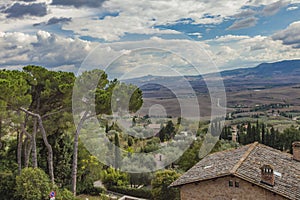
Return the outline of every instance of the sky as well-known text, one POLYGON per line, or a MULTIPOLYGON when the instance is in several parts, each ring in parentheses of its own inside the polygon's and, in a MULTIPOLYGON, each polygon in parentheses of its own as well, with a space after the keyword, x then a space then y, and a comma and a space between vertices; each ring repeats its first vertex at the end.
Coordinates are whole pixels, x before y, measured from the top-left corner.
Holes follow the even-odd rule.
POLYGON ((71 71, 75 73, 89 69, 98 68, 106 70, 111 77, 134 77, 146 75, 192 75, 244 67, 253 67, 264 62, 275 62, 283 60, 300 59, 300 0, 281 1, 273 0, 141 0, 127 0, 123 1, 111 0, 0 0, 0 68, 13 69, 19 69, 27 65, 38 65, 53 70, 71 71))

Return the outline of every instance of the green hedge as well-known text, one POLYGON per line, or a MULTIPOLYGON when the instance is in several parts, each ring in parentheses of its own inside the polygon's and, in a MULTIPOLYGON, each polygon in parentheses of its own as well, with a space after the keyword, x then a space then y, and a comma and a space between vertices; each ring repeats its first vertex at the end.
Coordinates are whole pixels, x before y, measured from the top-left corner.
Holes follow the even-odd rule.
POLYGON ((14 198, 15 188, 15 177, 13 173, 9 172, 5 173, 6 172, 1 172, 0 175, 0 196, 2 200, 12 200, 16 198, 14 198))
POLYGON ((126 195, 137 197, 141 198, 152 199, 152 197, 151 190, 143 188, 137 189, 139 188, 130 188, 122 186, 113 186, 109 188, 110 191, 120 193, 126 195))
POLYGON ((105 188, 95 187, 90 191, 90 193, 89 194, 93 196, 96 196, 103 193, 106 193, 106 189, 105 188))

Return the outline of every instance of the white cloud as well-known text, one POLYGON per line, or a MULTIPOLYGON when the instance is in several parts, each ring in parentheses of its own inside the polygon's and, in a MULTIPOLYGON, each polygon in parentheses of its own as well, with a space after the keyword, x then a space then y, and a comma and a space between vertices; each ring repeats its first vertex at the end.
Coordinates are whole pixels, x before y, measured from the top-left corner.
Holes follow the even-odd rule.
MULTIPOLYGON (((193 24, 218 24, 231 17, 242 18, 242 19, 235 22, 229 29, 239 29, 254 26, 257 20, 255 17, 256 11, 244 9, 245 6, 253 6, 255 7, 264 6, 263 14, 268 15, 275 14, 279 9, 287 5, 287 1, 267 0, 254 1, 242 0, 226 0, 208 1, 188 0, 184 1, 178 0, 163 0, 159 1, 153 0, 142 0, 138 1, 132 0, 123 1, 113 0, 103 2, 102 9, 111 13, 120 13, 116 16, 107 16, 103 19, 99 20, 95 20, 95 16, 93 17, 77 19, 67 25, 62 26, 66 30, 71 30, 80 35, 103 39, 109 41, 118 40, 127 33, 150 34, 159 32, 166 33, 165 30, 152 29, 152 27, 163 25, 174 24, 185 19, 191 19, 193 24)), ((177 34, 174 32, 170 34, 177 34)))
POLYGON ((276 14, 280 9, 286 6, 291 2, 289 1, 284 0, 280 0, 278 1, 265 6, 263 10, 262 11, 263 15, 267 16, 271 16, 276 14))
POLYGON ((198 38, 202 38, 202 33, 196 32, 194 33, 189 33, 188 35, 192 36, 196 36, 198 38))
POLYGON ((248 67, 253 66, 253 63, 258 64, 264 62, 275 62, 279 60, 298 59, 300 56, 300 51, 291 47, 291 46, 284 45, 279 41, 275 41, 270 37, 258 35, 253 37, 247 36, 238 36, 228 35, 208 41, 208 44, 211 44, 211 50, 215 55, 213 58, 217 65, 225 68, 248 67))
POLYGON ((127 33, 151 34, 157 33, 166 34, 177 34, 178 32, 171 30, 161 30, 152 28, 152 24, 144 20, 138 16, 126 17, 121 15, 117 17, 113 17, 109 16, 102 20, 95 20, 91 17, 88 21, 86 18, 82 18, 76 19, 69 23, 63 26, 63 30, 70 30, 75 31, 75 33, 80 35, 89 36, 96 38, 100 38, 107 41, 111 41, 118 40, 127 33))
POLYGON ((155 75, 194 74, 201 74, 219 70, 214 66, 213 62, 223 68, 247 67, 264 62, 270 62, 287 59, 295 59, 300 57, 300 51, 291 46, 282 44, 281 40, 274 40, 270 37, 257 35, 253 37, 240 35, 228 35, 201 42, 180 39, 166 40, 156 36, 146 40, 114 42, 111 43, 101 44, 96 48, 96 43, 87 42, 77 39, 65 38, 43 31, 38 31, 35 35, 31 35, 17 32, 13 33, 8 33, 0 32, 0 48, 4 50, 0 52, 0 68, 6 67, 19 69, 22 65, 35 64, 44 66, 58 70, 76 71, 83 61, 82 70, 100 67, 107 70, 110 75, 122 77, 129 77, 146 75, 150 74, 155 75), (197 68, 196 69, 190 64, 194 64, 197 68))
POLYGON ((0 67, 6 67, 32 64, 41 65, 50 68, 65 65, 74 65, 79 66, 85 57, 94 45, 89 42, 84 41, 77 39, 65 38, 43 31, 38 31, 35 35, 31 35, 18 32, 8 33, 0 32, 0 47, 3 51, 0 52, 0 67))
MULTIPOLYGON (((159 30, 152 27, 162 25, 173 24, 186 19, 191 19, 193 24, 218 24, 231 17, 244 19, 236 22, 230 29, 235 27, 240 28, 254 26, 256 22, 254 16, 256 11, 248 9, 244 9, 245 6, 265 6, 264 13, 270 13, 277 12, 277 9, 286 4, 286 1, 266 0, 257 0, 253 1, 243 0, 223 0, 209 1, 187 0, 183 1, 179 0, 142 0, 138 1, 134 0, 129 0, 123 1, 115 0, 105 1, 98 4, 95 0, 70 2, 65 1, 61 3, 63 5, 53 5, 51 0, 38 0, 34 3, 46 3, 48 11, 47 16, 39 17, 26 16, 23 20, 10 20, 5 18, 4 14, 0 14, 1 28, 2 32, 11 32, 16 31, 30 33, 37 31, 32 25, 47 21, 52 18, 73 18, 72 22, 62 25, 62 29, 72 31, 79 36, 88 36, 105 40, 110 41, 118 40, 127 33, 148 34, 158 33, 165 34, 177 34, 176 31, 159 30), (118 13, 118 16, 106 16, 103 20, 98 17, 105 15, 105 13, 118 13), (102 6, 97 8, 85 7, 85 4, 92 5, 97 4, 102 6), (66 6, 67 4, 76 6, 74 7, 66 6)), ((11 5, 17 1, 3 0, 0 5, 11 5)), ((60 4, 57 0, 54 4, 60 4)), ((294 0, 294 3, 300 0, 294 0)))
POLYGON ((213 41, 222 42, 229 42, 241 40, 250 38, 249 36, 243 35, 225 35, 223 36, 218 37, 213 41))
POLYGON ((158 37, 153 37, 149 39, 137 41, 116 42, 105 44, 100 44, 89 56, 84 62, 81 70, 84 71, 91 68, 99 68, 100 65, 107 73, 114 78, 117 77, 125 76, 126 78, 136 76, 145 76, 149 74, 154 75, 173 75, 176 73, 193 75, 202 74, 212 71, 216 71, 213 63, 210 57, 211 53, 208 45, 202 42, 198 42, 184 39, 178 40, 174 39, 170 40, 166 40, 158 37))
MULTIPOLYGON (((255 25, 258 15, 273 15, 283 7, 287 5, 287 1, 267 0, 219 0, 213 1, 183 0, 130 0, 122 1, 112 0, 104 2, 101 8, 96 9, 77 6, 77 7, 51 5, 52 0, 37 0, 36 3, 46 3, 48 14, 42 17, 30 16, 24 16, 24 19, 7 19, 4 14, 0 13, 1 26, 0 39, 0 67, 10 66, 17 67, 33 63, 55 68, 57 70, 75 70, 92 49, 99 43, 80 40, 77 36, 88 36, 114 42, 103 44, 97 49, 98 53, 90 56, 91 66, 98 66, 100 58, 104 67, 122 53, 128 56, 122 56, 123 71, 128 70, 136 64, 145 67, 145 72, 151 72, 151 66, 159 65, 172 66, 177 70, 193 74, 193 70, 187 71, 187 63, 183 62, 180 58, 173 55, 163 54, 159 56, 153 51, 147 55, 136 53, 132 57, 134 48, 146 47, 171 49, 174 53, 184 50, 184 54, 205 71, 212 70, 204 64, 209 64, 209 54, 219 66, 235 67, 232 63, 263 62, 299 58, 299 51, 295 48, 299 47, 299 22, 295 22, 285 29, 276 33, 272 37, 260 36, 251 37, 246 35, 227 35, 201 42, 187 41, 181 38, 179 32, 168 30, 161 30, 153 27, 187 21, 197 24, 216 25, 228 19, 238 19, 229 29, 235 29, 244 28, 255 25), (62 29, 73 31, 75 35, 70 32, 72 39, 68 35, 66 38, 44 31, 37 31, 44 26, 33 27, 32 25, 38 23, 45 22, 54 17, 58 19, 65 19, 72 18, 71 22, 62 25, 62 29), (152 34, 158 36, 139 41, 117 41, 127 33, 152 34), (163 34, 175 34, 180 39, 166 40, 161 38, 163 34), (207 54, 202 53, 200 57, 193 44, 197 43, 207 54), (259 13, 254 10, 244 9, 248 6, 253 7, 263 7, 263 11, 259 13), (115 16, 102 17, 106 13, 119 13, 115 16), (162 63, 161 56, 165 56, 162 63)), ((4 0, 0 2, 0 6, 9 6, 17 1, 4 0)), ((202 33, 198 30, 194 33, 189 34, 201 38, 202 33)), ((293 0, 291 5, 296 5, 300 0, 293 0)), ((289 10, 296 9, 292 6, 289 10)))
POLYGON ((298 10, 297 9, 299 8, 296 6, 290 6, 292 7, 288 7, 287 10, 288 11, 298 10))
MULTIPOLYGON (((246 4, 247 0, 240 1, 240 0, 228 1, 221 0, 215 1, 207 1, 189 0, 185 1, 175 0, 163 0, 159 1, 153 0, 143 0, 139 1, 131 0, 123 1, 111 0, 103 3, 103 8, 108 12, 120 14, 116 16, 108 16, 101 20, 95 20, 95 17, 77 19, 66 25, 63 25, 63 29, 67 30, 71 30, 80 35, 95 37, 110 41, 117 40, 126 33, 150 34, 159 32, 162 33, 171 33, 164 30, 153 29, 152 27, 162 25, 173 24, 183 19, 189 19, 193 20, 193 24, 219 24, 225 19, 240 12, 240 9, 246 4)), ((170 34, 177 34, 174 31, 170 34)))
POLYGON ((228 26, 228 30, 235 30, 247 28, 252 27, 256 25, 258 19, 255 17, 249 17, 251 18, 247 18, 235 21, 229 28, 228 26))
MULTIPOLYGON (((48 13, 44 16, 35 16, 25 15, 21 18, 8 18, 7 19, 6 14, 0 12, 1 30, 3 32, 19 32, 32 33, 37 31, 39 30, 32 26, 36 24, 48 21, 52 18, 85 18, 96 15, 97 13, 101 13, 102 11, 101 9, 85 8, 77 9, 73 7, 56 6, 48 5, 52 2, 48 0, 39 0, 34 3, 42 3, 46 4, 48 13)), ((4 2, 0 2, 0 8, 2 7, 1 6, 8 7, 12 5, 13 5, 14 1, 8 1, 4 2)))
POLYGON ((258 11, 255 11, 250 9, 246 9, 244 10, 243 10, 239 13, 233 16, 233 17, 238 18, 248 18, 253 16, 258 13, 256 12, 258 11))
POLYGON ((295 48, 300 48, 300 21, 296 21, 296 22, 291 23, 287 28, 276 33, 271 37, 275 40, 280 40, 285 45, 289 45, 295 48))

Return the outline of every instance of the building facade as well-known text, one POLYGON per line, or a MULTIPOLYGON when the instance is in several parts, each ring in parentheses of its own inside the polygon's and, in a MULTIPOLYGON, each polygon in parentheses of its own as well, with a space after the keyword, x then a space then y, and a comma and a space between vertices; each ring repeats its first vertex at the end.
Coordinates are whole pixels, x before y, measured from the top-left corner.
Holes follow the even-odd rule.
POLYGON ((198 199, 207 200, 286 200, 286 198, 256 185, 252 184, 237 177, 231 176, 228 176, 196 183, 192 183, 184 185, 180 188, 181 200, 200 200, 198 199))
POLYGON ((181 200, 188 200, 263 200, 283 200, 285 199, 300 200, 300 154, 300 142, 293 143, 294 155, 284 153, 261 144, 255 143, 232 150, 215 153, 208 156, 203 159, 183 175, 177 180, 171 184, 171 186, 180 188, 181 200))

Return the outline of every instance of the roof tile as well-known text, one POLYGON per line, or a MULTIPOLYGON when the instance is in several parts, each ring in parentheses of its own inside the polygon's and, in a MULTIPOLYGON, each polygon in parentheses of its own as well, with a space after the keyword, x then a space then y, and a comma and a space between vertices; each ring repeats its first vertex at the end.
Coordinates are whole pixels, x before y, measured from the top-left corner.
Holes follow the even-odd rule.
POLYGON ((235 149, 219 152, 209 155, 203 159, 179 178, 179 179, 172 183, 171 186, 178 186, 187 184, 216 178, 228 175, 234 175, 268 190, 291 199, 300 199, 300 162, 293 160, 291 154, 284 153, 264 145, 255 143, 235 149), (261 183, 261 173, 260 168, 265 164, 270 164, 274 167, 275 175, 275 186, 271 186, 261 183))

